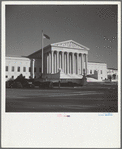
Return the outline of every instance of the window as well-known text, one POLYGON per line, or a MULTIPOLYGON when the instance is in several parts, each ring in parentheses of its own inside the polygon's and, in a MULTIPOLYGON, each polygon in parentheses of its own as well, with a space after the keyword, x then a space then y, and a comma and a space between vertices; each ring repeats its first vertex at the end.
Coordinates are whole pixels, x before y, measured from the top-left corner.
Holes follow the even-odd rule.
POLYGON ((20 72, 20 67, 18 67, 18 72, 20 72))
POLYGON ((31 72, 31 67, 29 67, 29 72, 31 72))
POLYGON ((102 75, 102 71, 101 69, 101 73, 102 75))
POLYGON ((34 72, 36 72, 36 66, 34 69, 34 72))
POLYGON ((14 66, 12 66, 12 71, 14 71, 14 66))
POLYGON ((90 70, 90 74, 92 74, 92 70, 90 70))
POLYGON ((5 77, 8 78, 8 76, 5 77))
POLYGON ((6 66, 6 71, 8 71, 8 66, 6 66))
POLYGON ((26 67, 23 67, 23 72, 26 72, 26 67))
POLYGON ((11 77, 14 78, 14 76, 11 77))
POLYGON ((41 66, 39 69, 39 72, 41 72, 41 66))

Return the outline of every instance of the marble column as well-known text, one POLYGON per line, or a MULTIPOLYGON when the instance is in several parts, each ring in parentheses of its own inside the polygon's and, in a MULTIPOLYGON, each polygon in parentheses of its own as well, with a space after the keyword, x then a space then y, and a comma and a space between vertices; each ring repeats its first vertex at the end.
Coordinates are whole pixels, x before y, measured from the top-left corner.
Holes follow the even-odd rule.
POLYGON ((55 54, 54 56, 55 53, 53 51, 53 73, 55 73, 55 54))
POLYGON ((70 52, 69 54, 69 75, 70 73, 70 52))
POLYGON ((73 61, 72 52, 71 55, 71 75, 73 72, 73 61))
POLYGON ((67 53, 65 53, 65 72, 67 75, 67 53))
POLYGON ((56 56, 57 60, 57 73, 59 70, 59 51, 57 51, 56 55, 57 53, 57 58, 56 56))
POLYGON ((65 51, 64 54, 64 74, 65 72, 65 64, 66 66, 65 61, 66 63, 65 55, 65 51))
POLYGON ((86 54, 86 76, 87 74, 87 68, 88 58, 88 54, 86 54))
POLYGON ((71 56, 71 52, 69 55, 70 62, 69 60, 70 69, 70 73, 71 75, 72 67, 72 63, 71 56))
POLYGON ((79 74, 81 74, 81 54, 79 52, 79 74))
POLYGON ((64 52, 62 52, 62 70, 64 73, 64 52))
POLYGON ((81 66, 82 76, 83 74, 84 65, 83 56, 83 52, 81 55, 81 66))
POLYGON ((49 54, 49 73, 51 73, 51 51, 49 54))
POLYGON ((62 66, 62 60, 61 51, 59 54, 60 61, 59 62, 59 67, 62 68, 61 64, 62 66))
POLYGON ((35 63, 35 59, 32 59, 32 70, 31 68, 32 78, 36 77, 35 76, 34 71, 35 63))
POLYGON ((72 53, 72 75, 74 72, 74 53, 72 53))
POLYGON ((57 67, 56 58, 57 60, 56 55, 56 50, 54 55, 55 57, 55 72, 54 70, 55 74, 57 71, 57 67))
POLYGON ((65 51, 64 53, 64 60, 63 58, 64 62, 64 67, 63 65, 64 69, 64 74, 65 72, 65 51))
POLYGON ((77 73, 75 74, 79 74, 79 53, 77 53, 77 73))
POLYGON ((74 53, 74 73, 75 75, 77 70, 77 66, 76 63, 77 65, 76 61, 77 63, 76 58, 76 53, 74 53))
POLYGON ((53 73, 53 53, 55 52, 51 51, 51 73, 53 73))
POLYGON ((70 52, 69 54, 69 75, 70 73, 70 52))
POLYGON ((83 54, 83 71, 84 75, 86 71, 85 64, 85 54, 83 54))
POLYGON ((49 72, 48 73, 49 70, 49 62, 48 64, 49 60, 49 54, 47 52, 47 75, 49 72))
POLYGON ((65 75, 67 72, 67 55, 65 51, 65 75))
POLYGON ((82 75, 82 54, 80 52, 80 75, 82 75))
POLYGON ((69 74, 69 53, 67 51, 67 74, 69 74))

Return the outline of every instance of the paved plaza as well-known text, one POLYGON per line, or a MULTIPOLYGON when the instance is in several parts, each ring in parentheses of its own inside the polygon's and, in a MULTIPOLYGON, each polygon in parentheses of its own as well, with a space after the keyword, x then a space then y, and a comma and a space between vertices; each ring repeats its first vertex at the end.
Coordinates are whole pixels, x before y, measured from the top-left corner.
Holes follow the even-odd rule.
POLYGON ((118 110, 118 91, 117 86, 114 82, 114 84, 110 83, 102 83, 104 84, 98 83, 94 83, 96 84, 87 84, 86 86, 80 87, 64 87, 58 88, 54 87, 53 89, 9 89, 6 90, 6 112, 117 112, 118 110))

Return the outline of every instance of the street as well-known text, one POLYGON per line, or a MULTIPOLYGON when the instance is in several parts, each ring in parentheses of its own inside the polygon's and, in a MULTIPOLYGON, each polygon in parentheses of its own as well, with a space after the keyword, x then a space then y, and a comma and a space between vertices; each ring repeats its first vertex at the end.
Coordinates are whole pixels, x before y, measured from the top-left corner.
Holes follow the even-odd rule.
POLYGON ((49 89, 6 89, 6 112, 117 112, 118 110, 118 97, 117 93, 118 93, 116 84, 101 84, 96 84, 88 85, 81 87, 65 87, 49 89))

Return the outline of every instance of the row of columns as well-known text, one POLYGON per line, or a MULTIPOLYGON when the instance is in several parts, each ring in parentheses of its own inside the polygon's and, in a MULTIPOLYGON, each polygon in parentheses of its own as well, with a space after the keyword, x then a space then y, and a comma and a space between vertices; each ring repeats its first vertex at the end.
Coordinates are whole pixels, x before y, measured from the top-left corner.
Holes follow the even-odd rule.
POLYGON ((47 66, 47 74, 51 73, 54 74, 52 73, 57 73, 59 70, 60 67, 64 73, 67 74, 82 74, 87 73, 87 64, 88 58, 87 54, 81 53, 62 52, 56 51, 52 51, 46 54, 47 66))

